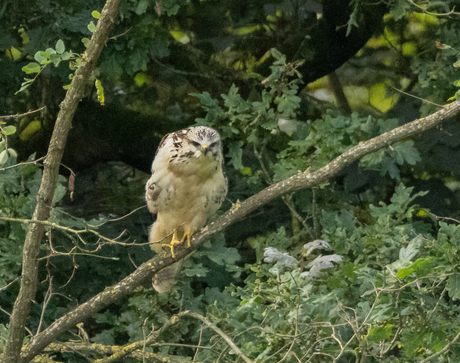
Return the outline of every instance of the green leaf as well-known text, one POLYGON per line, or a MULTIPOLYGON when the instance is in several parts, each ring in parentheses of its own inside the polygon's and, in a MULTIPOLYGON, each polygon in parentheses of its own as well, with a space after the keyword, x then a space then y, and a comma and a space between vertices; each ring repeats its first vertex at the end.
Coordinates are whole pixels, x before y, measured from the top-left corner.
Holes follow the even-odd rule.
POLYGON ((393 147, 396 161, 400 166, 406 162, 411 165, 414 165, 421 160, 419 152, 415 149, 413 140, 407 140, 409 141, 396 143, 393 147))
POLYGON ((41 67, 38 63, 32 62, 22 68, 22 72, 23 71, 28 74, 34 73, 38 73, 41 71, 41 67))
POLYGON ((140 0, 137 5, 134 11, 138 15, 144 14, 149 6, 150 0, 140 0))
POLYGON ((237 141, 239 142, 234 142, 229 144, 229 151, 227 155, 227 156, 231 158, 230 164, 231 162, 235 168, 235 169, 239 170, 243 169, 244 165, 242 163, 242 156, 243 150, 242 152, 243 141, 237 141))
POLYGON ((228 264, 233 264, 240 259, 240 256, 235 248, 228 248, 223 245, 223 243, 218 244, 214 244, 210 250, 206 251, 206 255, 210 260, 219 265, 228 264))
POLYGON ((413 264, 409 266, 404 268, 398 269, 397 274, 398 279, 402 279, 414 273, 415 273, 417 277, 425 275, 429 273, 435 259, 432 257, 428 257, 424 258, 420 258, 416 260, 413 264))
POLYGON ((392 324, 388 324, 384 327, 378 327, 370 329, 368 336, 368 339, 376 343, 389 339, 392 335, 392 324))
MULTIPOLYGON (((229 266, 234 265, 236 261, 240 259, 240 256, 238 252, 235 248, 231 248, 225 247, 225 240, 222 234, 214 236, 212 243, 205 244, 203 249, 199 251, 194 254, 194 258, 205 258, 210 260, 216 264, 222 266, 229 266)), ((195 264, 191 269, 195 267, 201 267, 201 264, 195 264)))
POLYGON ((2 133, 6 135, 11 135, 15 133, 16 131, 16 127, 12 125, 7 126, 2 128, 2 133))
POLYGON ((170 42, 167 40, 163 38, 157 37, 155 37, 152 41, 150 45, 150 55, 155 58, 159 59, 167 57, 171 54, 168 47, 170 42))
POLYGON ((87 26, 88 30, 92 33, 94 33, 96 31, 96 27, 93 21, 91 21, 87 26))
POLYGON ((284 96, 280 98, 280 100, 278 106, 278 111, 286 117, 293 115, 295 110, 299 108, 301 99, 295 94, 297 94, 297 90, 293 89, 290 90, 286 91, 284 96))
POLYGON ((56 43, 55 48, 57 53, 60 54, 64 53, 65 49, 65 47, 64 43, 60 38, 56 43))
POLYGON ((8 155, 7 150, 2 150, 4 151, 0 152, 0 165, 2 165, 6 163, 8 159, 8 155))
POLYGON ((99 19, 101 14, 96 10, 95 10, 91 12, 91 14, 95 19, 99 19))
POLYGON ((15 95, 24 90, 28 87, 29 87, 32 82, 31 80, 27 80, 27 81, 22 83, 21 86, 21 87, 17 92, 16 90, 15 95))
POLYGON ((41 51, 37 51, 34 56, 34 58, 37 62, 42 63, 47 62, 49 58, 49 54, 45 52, 41 51), (47 58, 46 56, 47 54, 47 58))
POLYGON ((103 331, 102 332, 97 334, 93 337, 91 339, 92 342, 107 345, 111 345, 115 344, 115 340, 114 338, 115 334, 115 330, 113 327, 112 329, 108 329, 103 331))
POLYGON ((61 60, 61 58, 59 54, 51 54, 50 56, 50 60, 57 67, 61 60))
POLYGON ((180 5, 179 5, 177 0, 162 0, 161 3, 161 8, 165 11, 168 16, 173 16, 177 14, 180 8, 180 5))
POLYGON ((407 247, 403 247, 400 249, 399 256, 400 261, 404 264, 410 263, 410 262, 414 256, 418 253, 422 244, 422 238, 417 236, 411 241, 407 247))
POLYGON ((204 277, 208 273, 209 269, 205 268, 200 262, 199 264, 195 264, 193 268, 188 268, 183 271, 184 272, 186 276, 191 277, 195 276, 200 277, 204 277))
POLYGON ((391 12, 395 20, 397 21, 404 17, 404 16, 410 8, 410 4, 407 1, 403 0, 396 0, 392 5, 391 12))
POLYGON ((81 40, 84 45, 86 48, 88 47, 90 43, 90 39, 85 37, 86 38, 82 38, 81 40))
POLYGON ((455 273, 455 274, 449 277, 448 282, 446 288, 449 292, 449 296, 454 300, 456 300, 460 299, 460 275, 459 273, 455 273))
POLYGON ((7 149, 10 156, 17 158, 17 153, 14 149, 10 148, 8 149, 7 149))

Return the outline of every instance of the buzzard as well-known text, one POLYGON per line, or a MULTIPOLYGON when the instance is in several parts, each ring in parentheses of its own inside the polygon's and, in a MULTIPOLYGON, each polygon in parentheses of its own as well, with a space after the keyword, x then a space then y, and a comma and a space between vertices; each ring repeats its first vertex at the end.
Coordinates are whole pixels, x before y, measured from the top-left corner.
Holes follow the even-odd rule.
MULTIPOLYGON (((149 211, 157 216, 150 230, 149 241, 152 249, 158 253, 162 251, 162 245, 168 245, 171 250, 172 257, 174 257, 174 246, 186 241, 190 248, 190 238, 194 232, 204 227, 209 219, 220 207, 226 196, 228 187, 227 180, 223 167, 223 160, 221 138, 217 131, 209 127, 198 126, 188 128, 168 134, 161 141, 152 164, 152 174, 146 185, 146 192, 145 196, 149 211)), ((160 293, 169 291, 175 282, 183 261, 179 261, 162 270, 153 277, 153 287, 160 293)))

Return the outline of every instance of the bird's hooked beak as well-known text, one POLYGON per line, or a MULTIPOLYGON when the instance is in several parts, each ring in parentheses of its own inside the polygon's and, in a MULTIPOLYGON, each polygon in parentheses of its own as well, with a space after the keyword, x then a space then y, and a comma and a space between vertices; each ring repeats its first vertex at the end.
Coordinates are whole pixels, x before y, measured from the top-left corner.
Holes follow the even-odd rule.
POLYGON ((209 148, 207 144, 203 144, 205 145, 202 145, 202 149, 201 150, 205 157, 209 151, 209 148))

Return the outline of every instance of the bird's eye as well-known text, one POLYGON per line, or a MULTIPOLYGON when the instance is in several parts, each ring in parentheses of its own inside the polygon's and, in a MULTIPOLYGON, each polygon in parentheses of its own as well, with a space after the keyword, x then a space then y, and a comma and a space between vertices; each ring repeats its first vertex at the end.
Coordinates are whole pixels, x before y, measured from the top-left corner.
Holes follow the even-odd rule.
POLYGON ((200 147, 200 144, 198 142, 192 141, 191 140, 191 144, 196 147, 200 147))
POLYGON ((217 146, 217 142, 214 142, 210 144, 210 148, 213 148, 217 146))

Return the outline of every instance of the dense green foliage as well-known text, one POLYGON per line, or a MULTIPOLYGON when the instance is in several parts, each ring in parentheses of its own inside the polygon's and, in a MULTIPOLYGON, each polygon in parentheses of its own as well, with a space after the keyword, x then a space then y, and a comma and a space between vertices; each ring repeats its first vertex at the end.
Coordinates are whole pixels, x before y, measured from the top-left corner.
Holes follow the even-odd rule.
MULTIPOLYGON (((459 96, 460 14, 451 12, 456 1, 422 2, 323 1, 323 15, 312 2, 242 1, 129 0, 122 3, 120 13, 88 90, 88 97, 74 123, 63 163, 77 172, 75 184, 66 167, 62 169, 42 247, 39 286, 27 326, 31 334, 41 331, 77 306, 134 271, 137 266, 155 255, 146 244, 151 217, 145 209, 129 213, 144 205, 143 193, 149 165, 162 134, 196 123, 216 128, 222 136, 230 188, 223 210, 277 182, 306 169, 317 170, 350 148, 436 109, 436 105, 459 96), (336 72, 354 113, 346 113, 338 95, 322 83, 309 84, 340 66, 336 72), (335 104, 314 98, 317 87, 339 99, 335 104), (425 103, 396 92, 394 88, 417 94, 425 103)), ((457 120, 411 140, 405 140, 360 159, 324 185, 296 192, 260 208, 260 212, 216 235, 185 261, 178 285, 168 294, 157 295, 148 282, 118 303, 108 306, 83 324, 91 342, 114 346, 143 340, 181 311, 198 312, 221 329, 254 362, 419 362, 437 353, 432 362, 459 362, 460 234, 459 212, 460 170, 460 127, 457 120)), ((19 290, 22 246, 35 205, 42 172, 33 152, 43 156, 63 92, 75 67, 84 59, 84 52, 103 2, 6 0, 0 7, 0 61, 0 113, 13 115, 46 105, 46 110, 14 121, 0 119, 0 303, 0 354, 7 335, 8 318, 19 290)), ((176 357, 183 361, 238 362, 243 360, 216 332, 192 317, 184 317, 143 350, 176 357)), ((44 353, 41 358, 57 362, 83 362, 105 356, 98 348, 81 352, 44 353)), ((59 338, 61 342, 86 340, 76 327, 59 338)), ((126 362, 142 362, 142 358, 129 357, 126 362)))

